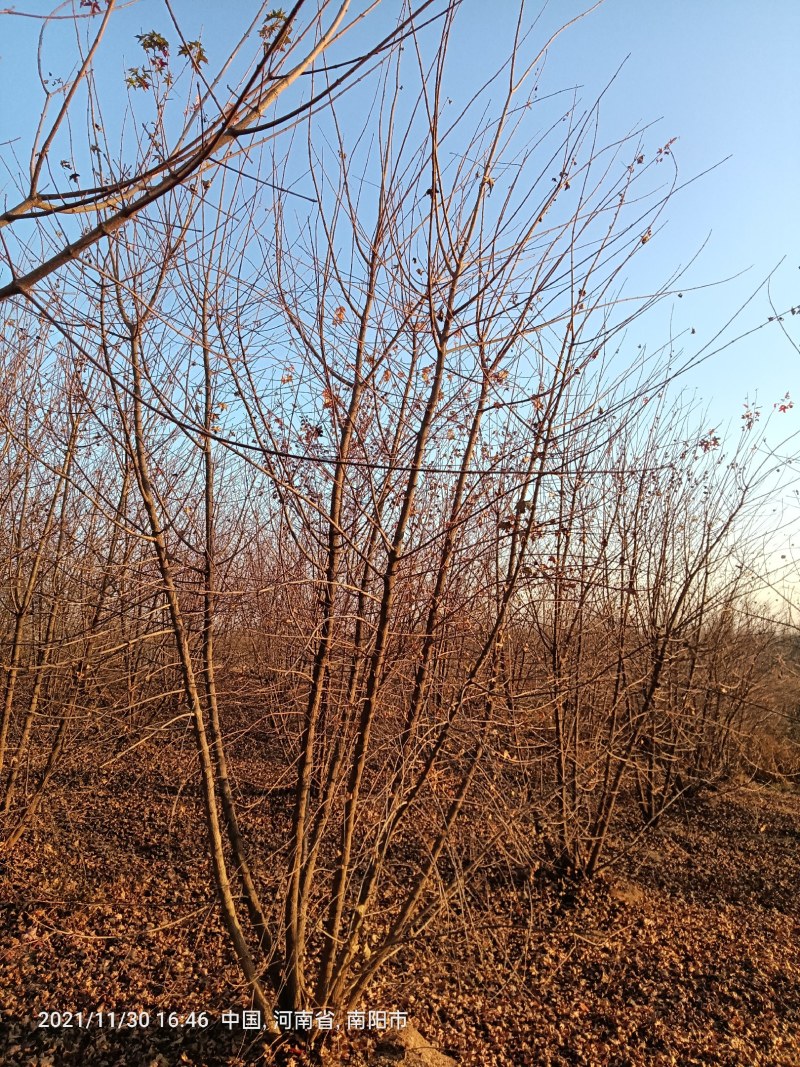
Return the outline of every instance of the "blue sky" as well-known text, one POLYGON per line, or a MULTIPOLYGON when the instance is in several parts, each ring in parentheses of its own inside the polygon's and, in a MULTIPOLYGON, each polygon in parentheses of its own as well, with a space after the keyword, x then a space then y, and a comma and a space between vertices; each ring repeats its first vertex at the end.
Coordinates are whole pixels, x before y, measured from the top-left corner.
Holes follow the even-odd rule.
MULTIPOLYGON (((673 153, 685 188, 671 201, 654 238, 637 254, 627 282, 626 295, 651 293, 678 269, 692 263, 677 292, 632 328, 625 344, 655 349, 680 333, 685 358, 724 346, 678 384, 706 415, 705 425, 737 441, 745 398, 762 406, 765 418, 788 391, 798 405, 784 416, 776 413, 766 437, 772 446, 800 430, 800 355, 775 322, 760 328, 773 312, 763 282, 772 271, 771 297, 778 312, 800 305, 800 217, 796 191, 800 169, 800 80, 797 47, 800 37, 800 4, 795 0, 650 0, 608 0, 558 38, 549 51, 541 82, 542 93, 576 87, 582 104, 588 108, 616 74, 602 101, 600 143, 606 145, 652 122, 643 139, 650 153, 674 137, 673 153), (749 298, 754 298, 715 343, 714 337, 749 298)), ((0 160, 0 197, 15 197, 8 172, 25 168, 42 97, 35 75, 39 20, 2 14, 0 18, 0 160)), ((509 0, 463 0, 450 62, 453 96, 467 96, 473 90, 476 69, 506 56, 517 5, 509 0)), ((121 120, 125 106, 124 69, 143 61, 134 35, 156 29, 170 36, 167 12, 159 0, 124 2, 109 42, 111 88, 103 102, 107 125, 121 120)), ((202 37, 213 67, 253 14, 251 3, 220 4, 218 0, 173 0, 187 37, 202 37)), ((773 476, 763 511, 770 546, 764 549, 794 589, 800 566, 789 546, 798 508, 791 465, 773 476)), ((537 20, 531 41, 542 44, 557 27, 586 7, 572 0, 553 0, 545 7, 531 3, 528 17, 537 20)), ((43 52, 45 70, 67 76, 74 49, 64 34, 70 24, 63 21, 47 39, 43 52)), ((388 32, 399 5, 391 0, 384 0, 365 35, 388 32)), ((18 10, 44 14, 53 8, 41 0, 18 0, 18 10)), ((800 315, 787 317, 784 324, 797 345, 800 340, 800 315)), ((799 452, 794 441, 786 447, 792 458, 799 452)), ((344 51, 359 46, 356 36, 344 51)))
MULTIPOLYGON (((653 347, 665 341, 670 331, 697 330, 685 339, 687 356, 707 343, 776 266, 771 295, 779 311, 800 304, 800 217, 794 192, 800 170, 800 81, 796 53, 800 32, 800 5, 793 0, 769 0, 758 5, 740 0, 665 0, 658 4, 631 0, 610 0, 558 38, 548 54, 542 90, 578 86, 582 101, 588 106, 623 64, 601 107, 601 138, 608 142, 643 124, 655 123, 644 139, 654 149, 671 138, 683 182, 720 163, 719 167, 688 185, 668 207, 664 228, 636 260, 636 273, 629 280, 629 293, 649 291, 706 245, 681 284, 682 298, 672 297, 641 325, 640 341, 653 347)), ((685 385, 709 405, 709 422, 737 424, 747 394, 769 408, 788 391, 800 396, 800 358, 775 324, 733 345, 686 377, 685 385)), ((33 67, 39 22, 3 14, 0 18, 0 140, 22 134, 21 146, 27 142, 38 102, 33 67)), ((477 60, 505 53, 516 7, 510 0, 464 0, 452 63, 455 86, 468 93, 477 60)), ((187 36, 202 34, 212 57, 250 12, 250 3, 231 8, 214 0, 175 3, 185 22, 187 36)), ((141 0, 120 13, 120 29, 114 47, 124 49, 126 65, 140 61, 133 35, 158 27, 169 35, 166 12, 160 3, 141 0)), ((570 0, 552 0, 549 6, 529 5, 529 17, 539 19, 532 40, 543 41, 554 28, 584 8, 570 0)), ((772 313, 764 290, 725 334, 722 342, 759 325, 772 313)), ((44 13, 52 7, 37 0, 22 1, 19 10, 44 13)), ((386 3, 386 17, 379 11, 373 26, 388 25, 397 5, 386 3)), ((799 317, 785 321, 797 338, 799 317)), ((46 62, 59 62, 55 48, 46 62)), ((4 174, 0 186, 9 188, 4 174)))
MULTIPOLYGON (((608 142, 637 126, 655 123, 645 138, 653 147, 677 136, 673 150, 683 182, 722 164, 681 191, 667 208, 665 227, 636 261, 636 275, 630 279, 630 291, 644 291, 660 282, 705 246, 681 285, 682 297, 670 299, 644 324, 642 340, 654 345, 668 336, 670 314, 675 332, 694 327, 697 334, 687 337, 686 355, 706 344, 777 266, 771 285, 772 297, 779 311, 800 304, 800 210, 796 191, 800 174, 800 79, 797 48, 800 37, 800 5, 792 0, 767 0, 759 5, 739 0, 670 0, 648 4, 638 0, 610 0, 559 38, 549 52, 544 81, 551 87, 578 85, 588 105, 623 64, 602 105, 602 135, 608 142), (715 285, 739 273, 735 280, 715 285)), ((712 423, 738 422, 746 394, 770 408, 787 390, 800 397, 800 359, 775 324, 728 348, 686 377, 685 384, 707 402, 712 423)), ((764 290, 723 336, 721 343, 757 326, 772 313, 764 290)), ((475 48, 500 47, 499 36, 487 41, 484 5, 465 4, 475 48)), ((550 28, 581 7, 572 3, 552 3, 539 24, 550 28)), ((784 322, 796 339, 800 336, 800 316, 784 322)), ((787 431, 796 427, 792 416, 785 421, 787 431)))

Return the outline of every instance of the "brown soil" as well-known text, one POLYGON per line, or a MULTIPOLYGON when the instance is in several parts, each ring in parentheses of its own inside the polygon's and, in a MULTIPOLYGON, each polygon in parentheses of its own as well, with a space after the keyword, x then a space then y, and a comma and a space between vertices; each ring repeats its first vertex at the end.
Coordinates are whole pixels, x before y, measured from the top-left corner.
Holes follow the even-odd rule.
MULTIPOLYGON (((489 871, 469 895, 455 902, 446 924, 390 963, 363 1008, 404 1010, 428 1040, 466 1067, 564 1065, 723 1065, 798 1067, 800 1059, 800 795, 775 786, 739 784, 676 808, 612 872, 578 887, 555 883, 540 873, 489 871)), ((0 1062, 8 1065, 100 1067, 188 1064, 227 1067, 265 1061, 255 1033, 221 1026, 221 1012, 247 1005, 211 900, 196 798, 149 771, 139 777, 112 772, 83 785, 78 777, 53 795, 37 829, 0 865, 0 1062), (40 1012, 104 1012, 104 1026, 43 1027, 40 1012), (150 1026, 116 1029, 122 1011, 150 1012, 150 1026), (192 1025, 191 1012, 207 1012, 210 1026, 192 1025), (180 1013, 180 1026, 169 1026, 169 1012, 180 1013)), ((335 1034, 326 1064, 368 1064, 375 1038, 343 1031, 335 1034)), ((252 816, 248 830, 255 845, 270 832, 252 816)))

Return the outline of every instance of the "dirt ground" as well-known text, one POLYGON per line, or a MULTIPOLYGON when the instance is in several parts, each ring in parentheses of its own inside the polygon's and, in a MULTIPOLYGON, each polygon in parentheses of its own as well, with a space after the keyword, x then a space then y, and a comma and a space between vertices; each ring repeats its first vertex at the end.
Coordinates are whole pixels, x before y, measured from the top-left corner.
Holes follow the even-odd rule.
MULTIPOLYGON (((738 783, 677 806, 613 871, 582 887, 563 886, 530 871, 508 878, 488 876, 455 908, 442 928, 394 960, 371 991, 363 1008, 402 1011, 435 1046, 466 1067, 521 1065, 647 1067, 693 1065, 800 1066, 800 794, 778 786, 738 783)), ((68 782, 51 799, 35 831, 0 866, 0 1062, 8 1065, 169 1067, 180 1064, 232 1067, 265 1061, 257 1032, 222 1022, 223 1011, 240 1013, 248 1005, 210 899, 196 803, 162 781, 128 772, 68 782)), ((353 1067, 369 1063, 375 1036, 343 1028, 334 1034, 325 1063, 353 1067)))

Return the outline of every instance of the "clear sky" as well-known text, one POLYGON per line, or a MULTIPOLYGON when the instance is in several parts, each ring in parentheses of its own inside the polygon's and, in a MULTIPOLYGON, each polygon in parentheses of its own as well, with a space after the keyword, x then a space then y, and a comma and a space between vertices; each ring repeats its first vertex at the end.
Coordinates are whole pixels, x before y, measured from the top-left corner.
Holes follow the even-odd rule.
MULTIPOLYGON (((800 169, 800 81, 797 47, 800 40, 800 4, 795 0, 654 0, 609 0, 559 38, 548 54, 542 90, 578 86, 583 103, 589 105, 623 64, 602 105, 601 138, 609 142, 640 125, 656 123, 644 138, 653 149, 676 136, 673 151, 685 182, 718 163, 722 164, 687 187, 670 204, 663 229, 636 260, 629 292, 649 291, 706 245, 681 285, 682 296, 668 299, 660 312, 643 323, 641 341, 653 347, 667 339, 671 319, 673 332, 696 329, 684 339, 687 356, 706 344, 776 266, 771 291, 777 310, 800 304, 800 217, 796 191, 800 169), (737 274, 742 276, 725 284, 711 285, 737 274)), ((737 422, 746 394, 769 408, 789 390, 800 401, 800 358, 775 324, 726 349, 685 380, 709 406, 711 423, 737 422)), ((22 162, 39 99, 33 71, 40 22, 0 13, 0 141, 21 135, 22 162)), ((476 56, 504 55, 516 5, 508 0, 463 0, 453 76, 468 93, 476 56)), ((173 6, 185 21, 187 35, 202 35, 212 59, 255 8, 251 3, 224 5, 215 0, 178 0, 173 6)), ((157 0, 138 0, 120 13, 120 41, 127 65, 140 61, 133 35, 156 28, 170 35, 166 10, 157 0)), ((535 35, 544 40, 550 31, 585 7, 572 0, 552 0, 548 6, 529 5, 529 19, 540 18, 535 35)), ((771 313, 764 290, 725 334, 727 340, 764 322, 771 313)), ((19 0, 17 10, 44 13, 52 6, 39 0, 19 0)), ((800 335, 800 316, 785 321, 796 340, 800 335)), ((398 5, 385 0, 387 30, 398 5)), ((45 63, 58 63, 58 55, 45 49, 45 63)), ((0 191, 10 191, 6 173, 0 176, 0 191)), ((3 145, 0 152, 11 167, 10 146, 3 145)))
MULTIPOLYGON (((649 317, 641 340, 653 345, 666 339, 670 313, 674 330, 697 329, 684 340, 687 355, 704 346, 776 267, 770 291, 779 311, 800 305, 800 212, 797 190, 800 179, 800 4, 793 0, 659 0, 609 0, 558 39, 549 53, 544 80, 549 88, 579 84, 584 102, 589 105, 623 63, 602 105, 601 137, 608 142, 638 126, 655 123, 644 139, 654 148, 677 136, 673 150, 683 182, 722 164, 681 191, 667 208, 665 227, 636 260, 629 291, 648 291, 705 247, 680 286, 683 297, 666 300, 661 314, 649 317), (740 273, 736 281, 692 291, 740 273)), ((774 325, 723 351, 686 379, 709 405, 712 422, 738 421, 746 394, 770 408, 787 390, 800 397, 800 357, 774 325)), ((466 0, 465 11, 476 48, 503 47, 487 35, 486 5, 466 0)), ((772 313, 764 290, 725 334, 727 340, 760 324, 772 313)), ((550 3, 540 24, 550 28, 582 7, 572 3, 550 3)), ((796 340, 800 339, 800 316, 784 320, 796 340)))
MULTIPOLYGON (((767 437, 771 445, 800 431, 800 353, 777 323, 763 325, 773 312, 764 282, 772 271, 771 296, 777 312, 800 306, 800 210, 796 199, 800 169, 800 1, 784 0, 607 0, 557 39, 548 53, 541 84, 542 94, 576 87, 582 104, 589 108, 614 77, 601 106, 600 143, 609 143, 652 122, 643 139, 650 154, 671 139, 684 189, 671 201, 654 238, 635 256, 626 291, 629 296, 651 292, 696 256, 676 293, 632 328, 627 342, 656 349, 677 333, 685 358, 721 347, 738 335, 749 334, 710 358, 683 379, 683 387, 708 414, 706 425, 737 439, 745 398, 762 405, 765 418, 789 391, 797 407, 774 418, 767 437), (755 292, 748 306, 715 342, 714 337, 755 292)), ((35 72, 40 21, 0 9, 0 197, 15 198, 10 174, 25 169, 42 98, 35 72)), ((462 0, 450 63, 453 96, 473 92, 476 68, 506 56, 517 4, 511 0, 462 0)), ((125 106, 124 69, 143 60, 134 35, 156 29, 170 36, 168 15, 160 0, 123 0, 109 42, 115 88, 103 102, 107 121, 121 120, 125 106)), ((212 69, 253 15, 256 5, 242 0, 224 5, 218 0, 173 0, 187 38, 202 37, 212 69)), ((792 528, 797 526, 796 460, 784 467, 785 485, 772 491, 765 507, 767 525, 782 532, 771 536, 771 553, 794 589, 800 575, 800 547, 791 549, 792 528)), ((537 20, 532 40, 543 43, 554 29, 590 5, 571 0, 553 0, 547 5, 529 4, 528 17, 537 20)), ((64 21, 47 38, 42 53, 44 68, 67 77, 74 50, 63 37, 64 21)), ((389 32, 400 5, 393 0, 382 0, 368 33, 389 32)), ((53 8, 44 0, 17 0, 17 11, 44 14, 53 8)), ((796 347, 800 341, 800 313, 783 322, 796 347)), ((800 450, 791 440, 786 450, 795 458, 800 450)), ((359 45, 357 37, 348 41, 345 52, 359 45)))

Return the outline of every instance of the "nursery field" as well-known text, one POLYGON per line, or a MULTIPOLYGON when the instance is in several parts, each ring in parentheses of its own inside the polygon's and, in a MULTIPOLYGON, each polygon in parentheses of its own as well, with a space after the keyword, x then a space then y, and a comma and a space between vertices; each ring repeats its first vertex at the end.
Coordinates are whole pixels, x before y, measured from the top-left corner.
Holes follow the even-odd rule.
MULTIPOLYGON (((800 797, 773 785, 738 782, 671 808, 657 831, 607 873, 587 883, 569 884, 538 872, 488 867, 436 927, 393 959, 364 999, 363 1010, 399 1011, 443 1054, 462 1065, 785 1065, 800 1064, 800 929, 800 797)), ((223 1014, 250 1006, 220 926, 202 848, 202 812, 191 782, 178 794, 167 759, 138 773, 109 773, 61 784, 41 825, 3 862, 0 895, 2 929, 0 1057, 8 1065, 236 1065, 264 1062, 264 1035, 223 1021, 223 1014), (134 1026, 118 1024, 122 1012, 144 1013, 134 1026)), ((326 1047, 322 1063, 351 1065, 395 1062, 374 1051, 383 1035, 349 1029, 343 1022, 326 1047)), ((245 821, 251 844, 267 840, 284 819, 281 796, 265 798, 245 821)), ((284 1062, 307 1062, 289 1050, 284 1062)))

